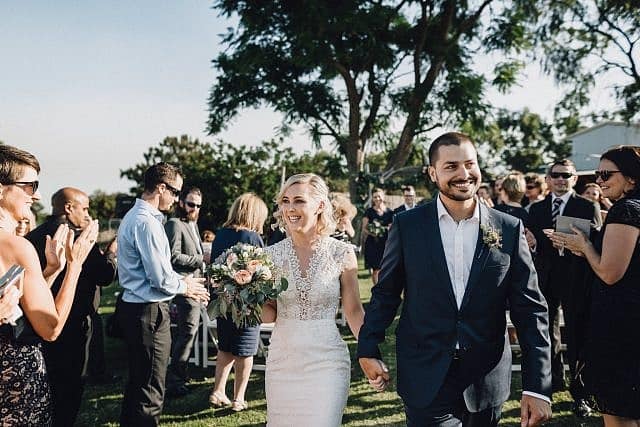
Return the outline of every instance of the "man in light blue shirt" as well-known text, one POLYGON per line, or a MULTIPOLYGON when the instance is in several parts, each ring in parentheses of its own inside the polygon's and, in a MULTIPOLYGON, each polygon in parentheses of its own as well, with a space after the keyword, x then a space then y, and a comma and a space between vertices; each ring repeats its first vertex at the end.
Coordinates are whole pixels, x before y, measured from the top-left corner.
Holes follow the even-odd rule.
POLYGON ((129 368, 129 379, 125 389, 120 420, 121 426, 157 426, 164 402, 165 380, 171 345, 170 324, 168 303, 175 295, 180 294, 207 303, 209 296, 202 279, 196 279, 191 276, 182 277, 172 270, 170 248, 163 226, 164 212, 169 211, 179 194, 184 180, 178 167, 162 162, 150 167, 144 174, 144 191, 133 207, 124 217, 118 232, 118 271, 120 284, 124 289, 118 315, 123 331, 128 350, 129 368))

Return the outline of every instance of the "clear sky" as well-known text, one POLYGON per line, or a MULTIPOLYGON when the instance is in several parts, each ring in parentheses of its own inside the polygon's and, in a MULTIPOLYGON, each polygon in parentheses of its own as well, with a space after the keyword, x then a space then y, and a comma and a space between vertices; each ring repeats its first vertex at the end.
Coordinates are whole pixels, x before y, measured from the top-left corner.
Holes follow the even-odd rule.
MULTIPOLYGON (((207 141, 215 140, 205 135, 208 90, 216 78, 210 62, 219 51, 219 36, 231 23, 219 18, 210 1, 200 0, 171 1, 167 0, 54 1, 6 0, 0 3, 0 141, 31 151, 39 158, 43 169, 40 178, 44 204, 48 207, 51 193, 64 186, 75 186, 89 193, 99 189, 109 192, 127 191, 132 183, 119 177, 120 170, 130 167, 142 160, 142 154, 165 137, 185 134, 207 141)), ((560 93, 549 80, 542 78, 535 67, 530 69, 520 89, 508 96, 492 95, 495 104, 516 109, 526 106, 548 117, 560 93)), ((227 131, 217 137, 234 144, 252 145, 273 136, 280 117, 267 110, 244 112, 227 131)), ((293 143, 302 151, 311 145, 299 134, 293 143)), ((493 63, 487 58, 479 67, 493 63)))

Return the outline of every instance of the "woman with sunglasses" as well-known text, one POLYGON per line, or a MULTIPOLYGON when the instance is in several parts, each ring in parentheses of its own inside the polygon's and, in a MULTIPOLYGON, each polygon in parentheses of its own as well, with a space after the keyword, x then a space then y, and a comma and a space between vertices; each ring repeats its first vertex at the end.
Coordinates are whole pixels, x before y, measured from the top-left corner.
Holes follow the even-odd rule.
POLYGON ((601 157, 599 167, 595 174, 604 196, 615 201, 608 214, 600 236, 593 245, 584 234, 575 229, 576 234, 554 233, 552 237, 554 244, 586 258, 595 274, 588 338, 588 347, 586 371, 586 380, 599 410, 603 414, 605 426, 640 426, 640 146, 619 146, 604 153, 601 157))
POLYGON ((3 320, 0 329, 0 417, 3 425, 50 425, 52 412, 50 391, 40 343, 42 339, 53 342, 60 334, 69 314, 82 265, 95 242, 98 231, 97 221, 87 227, 76 241, 66 225, 61 225, 53 237, 47 239, 48 262, 54 258, 57 262, 48 263, 43 272, 37 254, 31 243, 15 234, 17 223, 28 214, 33 203, 40 199, 37 177, 40 170, 39 162, 32 154, 8 145, 0 145, 0 271, 5 272, 13 265, 21 265, 24 269, 20 306, 24 314, 14 325, 8 324, 3 320), (62 287, 54 300, 48 285, 67 265, 62 287))
MULTIPOLYGON (((231 319, 217 318, 218 350, 216 363, 214 387, 210 395, 209 400, 212 405, 218 407, 230 405, 232 410, 237 412, 247 409, 248 405, 245 399, 245 395, 253 363, 253 357, 257 352, 259 344, 260 325, 243 328, 236 327, 231 319), (235 371, 233 400, 229 400, 225 393, 226 383, 232 367, 235 371)), ((268 209, 263 200, 253 193, 244 193, 234 201, 228 215, 228 219, 217 233, 211 249, 211 259, 214 260, 225 251, 240 242, 260 247, 265 246, 260 236, 263 232, 263 227, 268 215, 268 209)))

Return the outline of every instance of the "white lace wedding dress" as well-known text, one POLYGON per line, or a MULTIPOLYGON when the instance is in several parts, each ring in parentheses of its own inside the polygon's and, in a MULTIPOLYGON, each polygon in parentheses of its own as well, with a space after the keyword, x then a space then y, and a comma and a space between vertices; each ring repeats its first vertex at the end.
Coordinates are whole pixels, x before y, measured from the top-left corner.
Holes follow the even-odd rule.
POLYGON ((272 427, 286 426, 325 427, 340 426, 343 412, 347 402, 350 379, 350 358, 346 344, 342 339, 336 325, 335 318, 340 296, 340 286, 339 277, 342 271, 346 252, 351 249, 351 245, 326 236, 310 259, 308 271, 305 277, 289 237, 266 249, 289 282, 288 289, 279 296, 277 303, 277 318, 271 339, 266 365, 267 426, 272 427))

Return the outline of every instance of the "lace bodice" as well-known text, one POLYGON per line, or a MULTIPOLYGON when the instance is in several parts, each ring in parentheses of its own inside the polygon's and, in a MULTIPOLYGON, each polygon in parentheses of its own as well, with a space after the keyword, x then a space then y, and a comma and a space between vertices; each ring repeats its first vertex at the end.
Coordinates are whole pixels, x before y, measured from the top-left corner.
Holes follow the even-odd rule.
POLYGON ((284 276, 289 282, 288 289, 278 297, 277 306, 277 318, 306 320, 329 319, 335 318, 340 296, 340 283, 339 278, 344 268, 346 254, 351 249, 351 245, 326 236, 320 242, 318 247, 311 257, 307 274, 303 276, 298 258, 290 238, 286 239, 266 248, 279 270, 278 274, 284 276))

